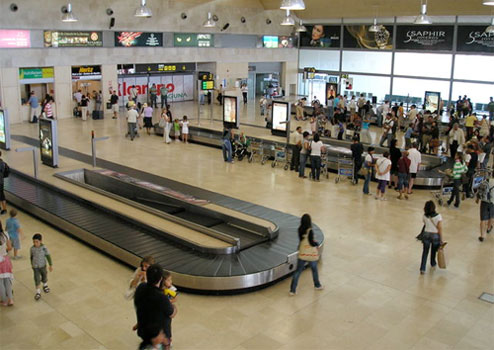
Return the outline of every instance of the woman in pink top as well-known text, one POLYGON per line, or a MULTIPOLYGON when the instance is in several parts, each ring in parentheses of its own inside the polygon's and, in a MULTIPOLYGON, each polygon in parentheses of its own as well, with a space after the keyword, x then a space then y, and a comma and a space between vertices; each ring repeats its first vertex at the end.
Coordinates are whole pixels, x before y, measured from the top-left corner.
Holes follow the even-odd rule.
POLYGON ((44 108, 45 117, 49 119, 55 119, 54 117, 52 105, 53 100, 49 98, 44 108))
POLYGON ((148 135, 150 135, 150 130, 153 126, 152 121, 153 112, 153 108, 145 103, 143 106, 143 116, 144 126, 146 129, 148 135))

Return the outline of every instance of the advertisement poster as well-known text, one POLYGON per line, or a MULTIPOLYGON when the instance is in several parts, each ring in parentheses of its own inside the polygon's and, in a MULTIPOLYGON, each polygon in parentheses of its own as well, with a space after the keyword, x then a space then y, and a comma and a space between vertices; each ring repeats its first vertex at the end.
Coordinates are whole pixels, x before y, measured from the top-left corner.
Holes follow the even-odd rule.
POLYGON ((30 32, 29 30, 5 30, 1 29, 0 32, 0 48, 27 48, 31 47, 30 32))
POLYGON ((276 134, 281 134, 286 135, 287 127, 287 123, 289 119, 289 104, 283 102, 273 101, 272 108, 272 132, 276 134))
POLYGON ((174 47, 214 47, 214 36, 211 34, 204 34, 182 33, 174 33, 174 47))
POLYGON ((237 122, 237 115, 238 117, 237 110, 237 97, 231 96, 223 96, 223 122, 225 126, 236 127, 237 127, 238 123, 237 122))
POLYGON ((424 102, 425 100, 425 106, 424 104, 425 109, 433 113, 433 112, 437 111, 440 103, 440 92, 436 92, 426 91, 425 93, 425 97, 424 102))
POLYGON ((0 144, 5 144, 6 142, 6 122, 4 112, 3 110, 0 110, 0 144))
POLYGON ((457 52, 477 52, 494 53, 494 33, 486 33, 486 24, 481 26, 458 26, 457 47, 457 52))
POLYGON ((41 119, 39 121, 39 135, 41 158, 43 163, 52 166, 53 164, 53 140, 51 120, 41 119))
POLYGON ((369 25, 348 25, 344 27, 344 33, 343 44, 344 48, 357 48, 373 50, 391 50, 393 47, 392 43, 393 41, 393 26, 387 26, 381 25, 379 32, 369 32, 369 25))
POLYGON ((453 47, 454 26, 432 26, 428 25, 424 26, 410 25, 402 25, 397 26, 396 41, 396 49, 411 50, 426 50, 428 51, 443 50, 451 51, 453 47))
POLYGON ((328 100, 331 96, 335 99, 338 93, 338 84, 336 83, 326 83, 326 100, 328 100))
POLYGON ((47 47, 103 47, 102 36, 102 31, 44 31, 44 46, 47 47))
POLYGON ((339 26, 309 25, 305 25, 308 31, 300 33, 300 47, 328 48, 340 48, 341 32, 341 27, 339 26))
POLYGON ((143 32, 115 32, 115 46, 120 47, 159 47, 163 46, 163 34, 154 32, 149 33, 143 32))

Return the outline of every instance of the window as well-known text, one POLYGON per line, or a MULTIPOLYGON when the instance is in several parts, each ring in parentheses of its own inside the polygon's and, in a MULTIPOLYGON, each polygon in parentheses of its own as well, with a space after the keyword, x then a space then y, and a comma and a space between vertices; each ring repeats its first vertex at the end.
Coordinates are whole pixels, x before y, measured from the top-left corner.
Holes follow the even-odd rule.
POLYGON ((491 82, 494 81, 494 56, 466 55, 456 55, 455 60, 455 66, 454 79, 476 80, 483 81, 487 81, 491 82))
POLYGON ((477 84, 473 83, 453 82, 453 89, 452 100, 456 101, 459 95, 463 96, 466 95, 470 98, 475 110, 481 110, 486 109, 482 106, 476 106, 478 103, 483 105, 489 103, 489 98, 494 95, 494 84, 477 84))
POLYGON ((370 73, 389 74, 391 73, 391 68, 392 52, 379 52, 357 51, 343 51, 343 71, 348 72, 370 73))
POLYGON ((385 101, 385 96, 389 94, 390 88, 390 84, 391 78, 387 77, 375 76, 353 75, 353 74, 348 77, 353 80, 353 90, 348 90, 342 89, 341 93, 345 95, 350 96, 354 95, 359 96, 363 93, 367 99, 372 101, 372 96, 376 96, 378 102, 385 101))
POLYGON ((410 101, 408 102, 422 105, 425 95, 425 91, 440 92, 441 98, 445 101, 449 99, 449 93, 450 85, 449 81, 444 81, 420 79, 402 78, 394 78, 393 83, 393 95, 397 101, 410 101))
POLYGON ((396 52, 395 57, 394 74, 397 75, 418 76, 427 77, 450 78, 451 74, 452 56, 451 54, 436 54, 414 53, 410 53, 396 52))
POLYGON ((340 57, 340 52, 336 50, 299 50, 299 68, 310 67, 314 67, 318 70, 339 71, 340 57))

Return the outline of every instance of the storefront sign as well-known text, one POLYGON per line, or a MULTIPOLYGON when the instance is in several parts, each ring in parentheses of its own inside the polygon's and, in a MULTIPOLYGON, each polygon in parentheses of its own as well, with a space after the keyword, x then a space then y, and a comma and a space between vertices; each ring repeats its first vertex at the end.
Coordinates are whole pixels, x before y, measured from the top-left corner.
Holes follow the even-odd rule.
POLYGON ((332 26, 314 25, 312 26, 306 25, 307 31, 300 33, 300 46, 303 47, 328 48, 339 48, 340 46, 341 26, 332 26))
POLYGON ((155 32, 150 33, 142 32, 115 32, 115 46, 132 47, 159 47, 163 46, 163 34, 155 32))
POLYGON ((412 26, 397 26, 397 32, 396 49, 411 50, 425 50, 429 51, 442 50, 452 50, 453 46, 453 42, 454 26, 420 26, 414 25, 412 26))
POLYGON ((47 47, 103 47, 102 36, 102 32, 98 31, 44 31, 44 46, 47 47))
POLYGON ((394 47, 392 45, 393 37, 393 26, 387 26, 381 25, 379 31, 375 32, 369 32, 369 25, 348 25, 344 27, 344 35, 343 44, 344 48, 357 48, 375 50, 390 50, 394 47))
POLYGON ((45 79, 54 78, 54 71, 53 67, 47 67, 45 68, 19 68, 19 78, 20 80, 31 79, 45 79))
POLYGON ((482 26, 459 26, 458 29, 457 47, 457 51, 462 52, 486 52, 490 53, 494 52, 494 33, 486 33, 485 30, 487 28, 485 24, 482 26))
POLYGON ((72 78, 76 77, 95 76, 101 76, 101 66, 97 65, 98 66, 73 66, 72 69, 72 78))
POLYGON ((30 32, 29 30, 0 30, 0 48, 27 48, 31 47, 30 32))
POLYGON ((195 63, 168 63, 164 64, 135 64, 135 73, 148 73, 171 72, 188 72, 195 71, 195 63))
POLYGON ((214 47, 214 36, 211 34, 204 34, 182 33, 174 33, 174 47, 214 47))

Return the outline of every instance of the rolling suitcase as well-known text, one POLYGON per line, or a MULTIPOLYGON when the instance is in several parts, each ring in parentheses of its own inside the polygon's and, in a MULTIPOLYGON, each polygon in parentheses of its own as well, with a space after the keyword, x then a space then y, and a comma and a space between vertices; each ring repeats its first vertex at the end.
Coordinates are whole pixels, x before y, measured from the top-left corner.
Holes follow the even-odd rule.
POLYGON ((73 110, 73 116, 76 117, 81 117, 81 112, 78 107, 75 107, 73 110))
POLYGON ((101 119, 103 119, 103 111, 98 110, 94 110, 93 112, 92 110, 92 119, 96 120, 101 119))

